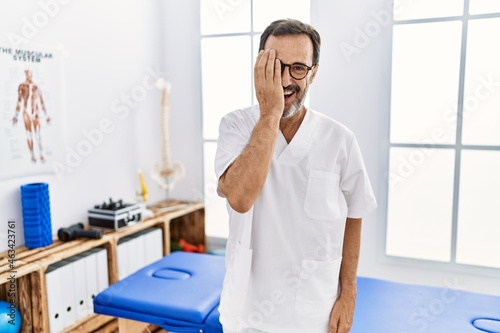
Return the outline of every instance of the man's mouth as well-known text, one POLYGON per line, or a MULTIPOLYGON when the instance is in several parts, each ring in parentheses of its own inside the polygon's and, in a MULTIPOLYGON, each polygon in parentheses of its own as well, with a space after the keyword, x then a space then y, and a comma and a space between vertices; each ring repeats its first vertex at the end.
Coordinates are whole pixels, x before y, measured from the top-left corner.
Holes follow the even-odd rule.
POLYGON ((284 89, 284 95, 285 101, 290 99, 297 91, 298 89, 295 87, 288 87, 284 89))

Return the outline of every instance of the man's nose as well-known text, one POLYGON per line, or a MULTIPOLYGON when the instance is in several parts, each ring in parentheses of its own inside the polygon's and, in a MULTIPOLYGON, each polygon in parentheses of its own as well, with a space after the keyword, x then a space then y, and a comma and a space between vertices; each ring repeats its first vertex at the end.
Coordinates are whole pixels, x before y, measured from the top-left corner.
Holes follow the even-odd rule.
POLYGON ((281 75, 282 79, 282 86, 284 87, 288 86, 292 83, 292 79, 294 79, 290 76, 289 69, 287 66, 283 66, 282 64, 282 71, 281 75))

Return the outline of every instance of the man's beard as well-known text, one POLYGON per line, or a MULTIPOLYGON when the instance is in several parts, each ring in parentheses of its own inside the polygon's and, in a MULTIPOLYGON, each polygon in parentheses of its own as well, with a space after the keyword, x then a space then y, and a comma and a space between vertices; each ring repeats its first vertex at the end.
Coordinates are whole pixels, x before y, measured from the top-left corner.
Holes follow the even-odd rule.
POLYGON ((308 90, 309 85, 306 85, 305 89, 301 94, 300 88, 297 86, 289 86, 284 89, 285 90, 291 90, 295 91, 296 96, 296 100, 295 101, 290 107, 288 110, 284 110, 282 115, 282 119, 286 119, 291 118, 298 114, 303 107, 308 90))

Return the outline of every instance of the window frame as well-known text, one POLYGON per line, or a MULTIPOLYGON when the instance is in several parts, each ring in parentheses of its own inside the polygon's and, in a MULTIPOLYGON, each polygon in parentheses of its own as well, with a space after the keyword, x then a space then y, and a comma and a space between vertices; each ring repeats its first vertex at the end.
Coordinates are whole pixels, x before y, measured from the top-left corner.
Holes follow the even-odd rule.
MULTIPOLYGON (((246 0, 250 2, 250 30, 246 32, 224 33, 212 33, 202 34, 200 30, 200 77, 201 105, 200 109, 202 138, 201 142, 202 148, 202 159, 204 165, 206 157, 205 150, 205 143, 217 144, 217 138, 213 139, 205 137, 204 128, 205 107, 203 103, 203 87, 202 83, 203 79, 203 69, 201 65, 202 53, 201 46, 204 39, 214 38, 235 37, 250 37, 250 42, 251 62, 248 69, 251 73, 250 77, 251 81, 250 87, 251 103, 253 105, 257 103, 253 82, 254 78, 253 68, 255 56, 257 55, 258 45, 259 47, 257 38, 262 34, 263 30, 254 30, 255 25, 254 12, 254 0, 246 0)), ((203 169, 202 180, 204 188, 202 195, 205 202, 207 201, 207 197, 218 196, 215 192, 214 185, 207 180, 205 176, 206 170, 203 164, 203 169), (211 191, 207 194, 207 187, 211 191)), ((214 244, 214 247, 221 247, 227 238, 222 238, 218 236, 207 235, 208 243, 214 244)), ((308 0, 309 8, 312 4, 312 0, 308 0)), ((308 103, 310 96, 308 95, 305 102, 308 103)), ((305 22, 310 22, 311 12, 309 12, 309 20, 305 22)), ((206 219, 206 224, 210 222, 206 219)), ((201 12, 200 14, 200 22, 201 20, 201 12)), ((227 221, 228 223, 229 217, 228 216, 227 221)))
POLYGON ((462 150, 500 151, 500 145, 471 145, 461 144, 462 137, 464 106, 464 97, 468 34, 469 23, 474 20, 500 18, 500 11, 496 13, 476 14, 469 14, 469 0, 464 0, 463 15, 434 18, 394 20, 394 14, 390 26, 390 33, 389 44, 391 48, 389 87, 388 92, 390 101, 392 92, 392 50, 394 46, 393 36, 394 28, 399 25, 454 21, 462 21, 459 77, 458 82, 457 111, 456 136, 454 144, 429 144, 407 143, 391 143, 390 133, 392 110, 390 106, 387 115, 387 135, 384 160, 386 173, 386 180, 383 187, 382 196, 385 200, 385 205, 379 208, 379 214, 384 226, 379 238, 380 249, 379 262, 386 264, 393 264, 403 266, 409 266, 413 268, 426 269, 463 274, 472 274, 495 278, 500 277, 500 268, 460 263, 456 261, 457 251, 459 198, 461 163, 462 150), (388 213, 389 207, 389 190, 390 154, 391 148, 445 149, 451 149, 455 151, 452 219, 451 230, 451 244, 450 261, 446 262, 406 257, 387 254, 388 213))

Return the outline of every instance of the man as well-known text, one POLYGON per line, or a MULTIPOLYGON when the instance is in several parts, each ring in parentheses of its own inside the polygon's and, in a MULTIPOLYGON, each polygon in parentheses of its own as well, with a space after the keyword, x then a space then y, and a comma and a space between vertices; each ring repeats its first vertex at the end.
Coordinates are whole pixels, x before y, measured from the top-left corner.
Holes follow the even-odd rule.
POLYGON ((45 162, 41 137, 41 131, 40 108, 44 112, 47 123, 50 123, 50 117, 48 117, 43 98, 40 90, 37 85, 33 83, 31 70, 25 70, 26 80, 18 86, 18 98, 16 106, 16 113, 12 120, 14 125, 16 125, 18 121, 18 117, 22 108, 22 112, 27 138, 27 144, 31 154, 31 160, 34 164, 37 162, 34 151, 33 134, 34 134, 38 143, 39 153, 41 163, 45 162))
POLYGON ((314 333, 347 333, 352 325, 356 293, 356 279, 360 242, 361 218, 377 206, 354 134, 337 122, 313 110, 303 107, 309 85, 313 82, 319 67, 320 36, 314 28, 299 21, 287 19, 273 22, 261 35, 260 48, 254 67, 254 79, 258 106, 235 111, 225 116, 221 121, 215 165, 219 194, 227 198, 230 226, 226 255, 227 269, 220 307, 220 319, 225 332, 314 333))

